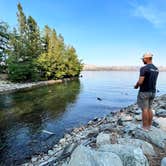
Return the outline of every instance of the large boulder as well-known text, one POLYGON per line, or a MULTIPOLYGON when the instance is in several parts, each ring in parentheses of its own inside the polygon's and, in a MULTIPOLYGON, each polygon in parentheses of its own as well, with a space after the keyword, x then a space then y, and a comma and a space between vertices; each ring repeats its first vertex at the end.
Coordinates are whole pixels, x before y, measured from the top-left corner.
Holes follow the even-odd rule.
POLYGON ((166 148, 166 132, 158 128, 152 126, 150 131, 144 131, 143 129, 139 128, 138 127, 135 131, 135 138, 143 139, 144 140, 148 140, 157 146, 164 149, 166 148))
POLYGON ((166 157, 164 157, 161 161, 161 166, 166 166, 166 157))
POLYGON ((133 145, 137 147, 140 147, 142 150, 144 154, 148 155, 152 155, 152 156, 156 154, 152 145, 149 143, 143 140, 138 139, 126 138, 119 138, 118 140, 118 144, 127 145, 133 145))
POLYGON ((86 147, 82 145, 81 145, 77 147, 72 154, 71 158, 68 164, 65 164, 65 166, 123 166, 122 162, 118 155, 115 154, 110 152, 100 152, 92 149, 88 147, 86 147))
POLYGON ((110 145, 104 145, 99 148, 99 151, 104 152, 108 152, 117 154, 121 159, 123 163, 124 166, 149 166, 148 161, 144 154, 143 155, 143 150, 142 152, 141 148, 135 146, 129 145, 112 144, 110 145))
POLYGON ((159 108, 161 109, 156 110, 156 116, 161 117, 166 117, 166 109, 159 108))
POLYGON ((154 120, 159 126, 162 130, 166 131, 166 118, 160 117, 159 118, 155 118, 154 120))
POLYGON ((100 133, 99 133, 98 137, 97 135, 96 143, 98 147, 102 145, 109 144, 111 144, 111 135, 110 134, 100 133))

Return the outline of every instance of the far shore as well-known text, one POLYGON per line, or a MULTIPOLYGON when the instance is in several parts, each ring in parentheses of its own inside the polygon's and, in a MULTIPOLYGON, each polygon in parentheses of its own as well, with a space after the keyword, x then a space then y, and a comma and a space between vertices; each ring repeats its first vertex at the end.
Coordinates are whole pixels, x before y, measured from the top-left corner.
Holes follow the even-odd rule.
MULTIPOLYGON (((91 65, 85 64, 83 70, 84 71, 139 71, 139 70, 141 66, 103 66, 91 65)), ((161 72, 166 71, 166 66, 160 66, 158 67, 161 72)))

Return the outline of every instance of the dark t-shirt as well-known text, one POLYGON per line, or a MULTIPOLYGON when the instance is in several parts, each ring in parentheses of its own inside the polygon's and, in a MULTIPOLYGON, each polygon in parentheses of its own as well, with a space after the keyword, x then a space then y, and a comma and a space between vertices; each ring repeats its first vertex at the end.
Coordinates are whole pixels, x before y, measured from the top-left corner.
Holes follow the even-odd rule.
POLYGON ((140 92, 156 92, 156 85, 157 79, 159 72, 158 68, 152 64, 148 64, 145 66, 141 67, 140 72, 140 76, 144 76, 145 78, 143 83, 140 87, 140 92))

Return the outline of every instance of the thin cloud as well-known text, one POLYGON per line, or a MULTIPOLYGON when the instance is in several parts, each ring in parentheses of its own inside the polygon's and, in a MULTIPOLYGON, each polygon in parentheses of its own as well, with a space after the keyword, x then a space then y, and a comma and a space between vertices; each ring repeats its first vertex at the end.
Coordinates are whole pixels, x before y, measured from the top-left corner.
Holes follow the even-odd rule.
MULTIPOLYGON (((130 1, 133 8, 133 16, 142 18, 146 20, 156 27, 158 28, 162 28, 166 27, 166 7, 165 5, 165 9, 164 11, 164 7, 163 5, 161 9, 161 5, 156 5, 156 4, 153 0, 151 1, 144 1, 148 3, 141 4, 140 5, 138 1, 130 1)), ((159 3, 160 3, 160 1, 156 1, 159 3)))

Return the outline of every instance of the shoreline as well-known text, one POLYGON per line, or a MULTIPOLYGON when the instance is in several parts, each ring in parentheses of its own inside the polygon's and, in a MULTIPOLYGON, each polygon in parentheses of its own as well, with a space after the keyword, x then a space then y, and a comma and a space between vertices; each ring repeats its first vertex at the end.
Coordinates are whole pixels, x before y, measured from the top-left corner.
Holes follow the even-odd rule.
POLYGON ((11 93, 18 92, 22 92, 31 90, 41 87, 55 84, 62 83, 73 80, 78 79, 80 78, 78 77, 70 77, 72 78, 67 78, 54 80, 42 81, 27 83, 13 83, 9 81, 0 81, 0 94, 11 93))
MULTIPOLYGON (((48 165, 69 166, 73 166, 76 164, 81 166, 81 162, 84 164, 93 163, 98 161, 107 162, 103 160, 105 159, 98 157, 107 153, 111 162, 112 158, 115 154, 119 161, 122 165, 127 164, 133 166, 133 163, 142 164, 142 166, 160 166, 161 159, 163 163, 166 159, 166 98, 166 94, 156 97, 154 101, 154 106, 155 114, 153 120, 153 126, 151 131, 146 132, 139 127, 142 121, 141 112, 136 103, 124 108, 123 108, 117 112, 110 112, 110 114, 100 118, 97 117, 88 122, 87 124, 73 129, 68 133, 64 134, 64 137, 60 139, 58 143, 54 145, 52 149, 48 150, 48 153, 33 156, 29 162, 21 164, 25 166, 38 165, 43 166, 48 165), (87 156, 90 154, 94 154, 91 158, 87 156), (130 158, 132 161, 128 161, 124 158, 130 158), (81 161, 83 158, 88 160, 81 161), (122 149, 119 152, 118 149, 122 149), (138 157, 140 159, 137 161, 138 157), (95 158, 95 161, 92 160, 95 158)), ((107 155, 106 161, 108 159, 107 155)), ((53 133, 49 133, 50 135, 53 133)))

